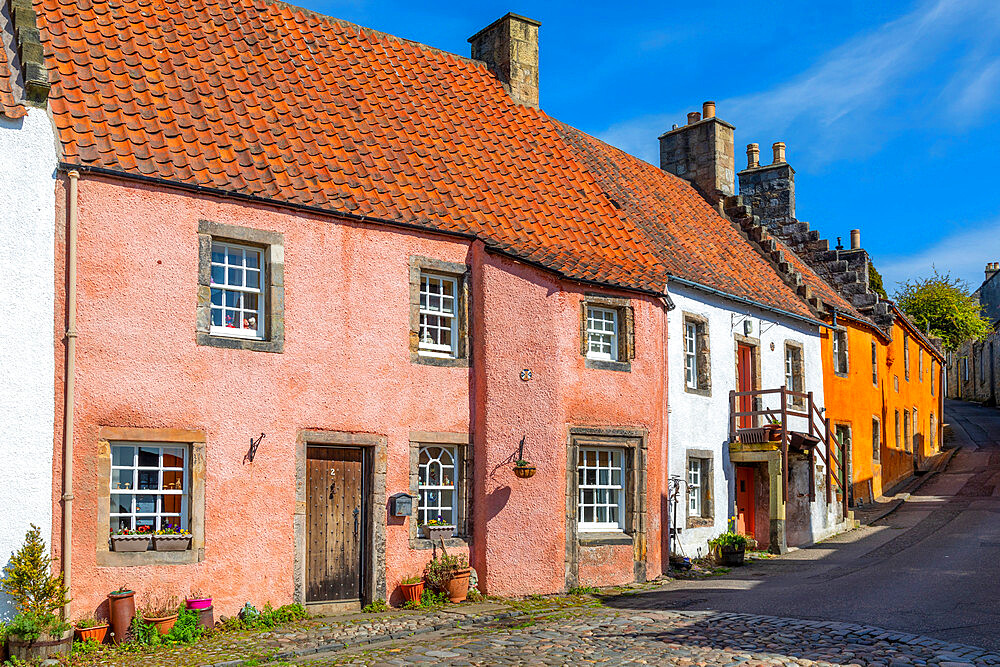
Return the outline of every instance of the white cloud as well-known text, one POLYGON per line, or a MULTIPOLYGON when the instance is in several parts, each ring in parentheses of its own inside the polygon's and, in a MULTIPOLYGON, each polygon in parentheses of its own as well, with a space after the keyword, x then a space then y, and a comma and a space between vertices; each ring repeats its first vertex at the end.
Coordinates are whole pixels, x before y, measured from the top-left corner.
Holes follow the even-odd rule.
MULTIPOLYGON (((970 50, 987 53, 1000 36, 1000 4, 994 0, 930 0, 908 14, 854 38, 827 53, 823 59, 788 82, 769 90, 719 101, 719 116, 734 123, 743 137, 766 144, 775 139, 794 140, 795 135, 808 137, 808 141, 794 143, 797 164, 821 164, 827 161, 874 152, 893 133, 909 128, 891 118, 902 96, 911 94, 906 84, 909 79, 921 75, 921 84, 939 91, 959 87, 954 99, 964 98, 982 107, 985 99, 996 96, 994 85, 1000 73, 1000 66, 969 73, 967 60, 950 61, 941 54, 957 45, 970 50), (959 71, 938 72, 942 64, 957 67, 959 71)), ((684 123, 685 111, 668 114, 648 115, 619 123, 600 133, 601 138, 651 162, 657 163, 656 137, 675 123, 684 123)), ((938 122, 936 109, 904 109, 910 124, 938 122)), ((975 107, 962 110, 967 116, 975 107)), ((951 105, 941 105, 941 113, 951 105)))
POLYGON ((986 263, 1000 261, 1000 218, 970 228, 967 226, 916 253, 904 256, 887 255, 873 258, 876 266, 883 276, 886 289, 891 295, 899 282, 919 277, 929 276, 935 267, 941 274, 946 272, 967 281, 973 290, 982 283, 986 263))

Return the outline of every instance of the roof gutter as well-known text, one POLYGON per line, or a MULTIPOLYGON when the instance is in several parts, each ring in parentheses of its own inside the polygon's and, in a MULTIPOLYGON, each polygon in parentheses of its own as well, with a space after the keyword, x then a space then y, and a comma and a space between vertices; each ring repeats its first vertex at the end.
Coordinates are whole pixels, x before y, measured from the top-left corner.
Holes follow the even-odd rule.
POLYGON ((717 296, 730 300, 745 304, 789 318, 822 328, 832 328, 830 324, 817 319, 807 317, 800 315, 781 309, 766 305, 759 302, 730 294, 717 289, 706 286, 699 283, 671 275, 669 281, 674 282, 717 296))
POLYGON ((62 171, 94 174, 123 179, 244 202, 270 206, 319 215, 343 218, 357 222, 382 225, 466 240, 481 240, 489 251, 531 265, 565 280, 583 284, 615 289, 662 298, 668 310, 674 307, 666 291, 660 292, 653 290, 573 277, 536 261, 519 255, 473 233, 443 230, 430 226, 362 215, 354 213, 286 202, 279 200, 205 186, 190 184, 158 177, 135 174, 101 167, 60 162, 57 168, 62 171))

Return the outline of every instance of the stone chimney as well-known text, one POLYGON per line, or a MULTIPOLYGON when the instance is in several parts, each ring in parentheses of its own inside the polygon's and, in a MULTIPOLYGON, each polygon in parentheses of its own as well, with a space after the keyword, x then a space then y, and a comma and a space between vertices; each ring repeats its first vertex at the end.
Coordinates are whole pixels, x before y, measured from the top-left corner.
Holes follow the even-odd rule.
POLYGON ((739 189, 745 203, 751 206, 753 214, 759 216, 763 224, 772 231, 778 231, 784 225, 795 221, 795 202, 794 169, 786 162, 784 142, 775 142, 772 147, 773 153, 773 160, 771 165, 759 165, 751 156, 751 148, 755 159, 760 154, 756 144, 749 144, 748 149, 748 168, 738 173, 739 189))
POLYGON ((1000 272, 1000 263, 996 262, 986 263, 985 274, 985 278, 984 282, 990 280, 996 273, 1000 272))
POLYGON ((702 112, 688 112, 688 124, 674 129, 660 136, 660 166, 663 170, 690 181, 703 196, 715 205, 725 197, 735 194, 734 126, 717 118, 715 101, 704 102, 702 112))
POLYGON ((852 229, 850 232, 850 250, 857 250, 861 249, 860 236, 860 229, 852 229))
POLYGON ((514 14, 508 13, 469 38, 472 58, 485 62, 493 73, 502 83, 516 103, 535 108, 539 108, 539 80, 538 21, 514 14))

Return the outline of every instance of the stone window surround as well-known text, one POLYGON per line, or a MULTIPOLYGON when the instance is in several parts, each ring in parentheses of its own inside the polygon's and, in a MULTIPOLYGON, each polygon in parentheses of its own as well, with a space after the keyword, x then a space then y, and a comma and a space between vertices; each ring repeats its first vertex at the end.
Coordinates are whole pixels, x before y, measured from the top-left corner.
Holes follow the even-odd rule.
POLYGON ((910 379, 909 348, 910 348, 909 341, 909 336, 908 332, 904 331, 902 342, 903 348, 904 374, 904 378, 907 383, 910 379))
MULTIPOLYGON (((689 323, 696 324, 697 389, 689 387, 685 376, 684 387, 684 392, 709 397, 711 396, 711 362, 710 353, 709 322, 707 317, 689 312, 682 311, 682 341, 686 340, 686 328, 689 323)), ((686 369, 686 344, 683 348, 685 362, 681 367, 686 369)))
POLYGON ((426 446, 451 446, 457 449, 456 472, 456 509, 458 516, 456 523, 456 536, 444 539, 446 547, 463 547, 471 544, 472 526, 471 521, 474 473, 473 460, 473 450, 468 433, 411 431, 409 435, 409 492, 413 499, 413 514, 409 519, 409 545, 411 549, 428 550, 434 546, 430 540, 420 537, 418 522, 419 484, 418 469, 420 448, 426 446))
POLYGON ((467 264, 450 262, 414 255, 409 258, 409 301, 410 305, 409 338, 410 361, 414 363, 444 367, 466 367, 470 366, 471 350, 469 333, 470 323, 471 270, 467 264), (422 272, 440 275, 456 279, 458 286, 456 319, 457 323, 456 356, 452 358, 428 356, 419 354, 420 328, 420 285, 422 272))
POLYGON ((609 296, 597 293, 587 292, 581 302, 580 327, 580 353, 585 359, 585 368, 592 369, 631 372, 631 361, 635 356, 634 325, 634 310, 629 298, 609 296), (587 330, 587 311, 590 306, 612 309, 618 312, 618 361, 592 359, 587 357, 589 345, 587 330))
POLYGON ((117 567, 197 564, 205 559, 205 497, 206 439, 203 431, 165 428, 101 427, 98 432, 96 471, 98 478, 96 538, 96 561, 98 567, 117 567), (189 468, 187 478, 189 498, 188 513, 188 526, 192 536, 192 547, 186 551, 168 552, 157 551, 135 552, 111 552, 109 542, 110 514, 111 445, 118 442, 133 442, 171 445, 186 445, 189 449, 189 468))
MULTIPOLYGON (((791 348, 799 352, 797 366, 793 366, 792 372, 793 376, 798 376, 800 383, 799 393, 805 393, 805 374, 804 370, 805 360, 805 353, 803 344, 796 340, 786 339, 784 343, 784 355, 782 359, 783 366, 791 348)), ((806 403, 805 399, 797 397, 790 397, 789 405, 799 408, 804 407, 806 403)), ((794 390, 791 386, 789 390, 794 390)))
POLYGON ((848 331, 844 328, 838 328, 832 331, 831 340, 832 349, 842 346, 841 352, 844 358, 844 371, 839 370, 839 361, 836 354, 832 356, 834 374, 838 377, 845 378, 849 376, 850 365, 849 342, 848 331), (835 344, 838 339, 840 336, 840 344, 835 344))
POLYGON ((282 234, 275 232, 221 223, 202 219, 198 225, 198 238, 199 256, 196 322, 196 341, 197 345, 275 353, 282 353, 284 346, 284 243, 282 234), (264 304, 266 335, 263 340, 211 335, 211 253, 213 239, 257 246, 263 249, 266 286, 264 304))
POLYGON ((872 440, 873 450, 873 462, 880 463, 881 459, 881 447, 884 442, 884 436, 881 421, 879 417, 875 415, 872 416, 873 434, 872 440), (879 436, 877 442, 875 436, 879 436))
POLYGON ((572 426, 568 429, 567 445, 566 540, 566 586, 567 590, 579 584, 579 549, 612 545, 632 545, 633 553, 634 580, 640 582, 646 581, 646 515, 648 443, 648 433, 645 429, 572 426), (580 447, 620 448, 625 450, 623 461, 625 468, 625 530, 621 533, 579 533, 578 528, 578 485, 577 464, 580 447))
MULTIPOLYGON (((293 520, 294 555, 293 560, 293 601, 306 605, 306 588, 307 530, 306 517, 307 495, 306 484, 307 446, 358 447, 364 449, 366 458, 365 483, 368 487, 366 515, 368 543, 367 547, 368 557, 363 566, 365 570, 364 585, 361 591, 361 605, 368 604, 375 600, 387 598, 386 568, 386 547, 387 501, 386 497, 387 437, 376 434, 326 430, 302 429, 298 434, 295 445, 295 510, 293 520)), ((318 614, 342 608, 344 603, 309 602, 307 607, 318 614)))
MULTIPOLYGON (((687 473, 692 459, 703 460, 701 475, 702 495, 702 516, 691 516, 689 510, 686 510, 686 528, 712 527, 715 521, 714 502, 714 454, 711 450, 703 449, 687 449, 684 472, 684 479, 687 480, 687 473)), ((690 508, 690 491, 685 483, 685 508, 690 508)))

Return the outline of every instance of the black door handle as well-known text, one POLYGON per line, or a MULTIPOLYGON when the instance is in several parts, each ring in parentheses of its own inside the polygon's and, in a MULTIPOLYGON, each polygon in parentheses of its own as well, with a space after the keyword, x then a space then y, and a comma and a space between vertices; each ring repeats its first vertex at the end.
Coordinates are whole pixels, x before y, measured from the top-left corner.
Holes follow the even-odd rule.
POLYGON ((358 523, 359 511, 358 507, 353 510, 354 524, 354 536, 357 540, 359 527, 358 523))

